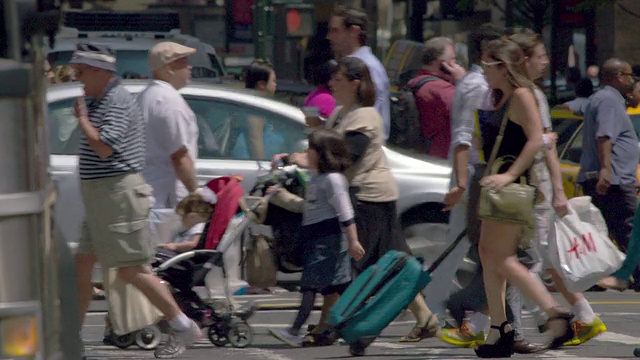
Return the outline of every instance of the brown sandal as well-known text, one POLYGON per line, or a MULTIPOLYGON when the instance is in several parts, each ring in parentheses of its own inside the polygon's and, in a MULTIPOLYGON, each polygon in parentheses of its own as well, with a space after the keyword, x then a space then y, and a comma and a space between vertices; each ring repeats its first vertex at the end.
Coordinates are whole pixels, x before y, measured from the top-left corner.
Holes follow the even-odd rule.
POLYGON ((424 339, 434 337, 437 333, 439 329, 438 318, 433 314, 431 314, 425 326, 421 327, 417 325, 409 332, 409 334, 401 338, 398 342, 418 342, 424 339))

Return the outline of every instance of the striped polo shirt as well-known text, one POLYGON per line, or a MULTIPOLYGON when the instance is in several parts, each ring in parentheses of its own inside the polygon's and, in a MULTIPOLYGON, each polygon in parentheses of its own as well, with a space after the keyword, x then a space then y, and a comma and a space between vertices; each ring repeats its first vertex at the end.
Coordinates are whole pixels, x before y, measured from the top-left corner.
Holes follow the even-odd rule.
POLYGON ((108 157, 103 159, 92 149, 83 133, 80 143, 79 152, 79 170, 81 179, 96 179, 116 176, 130 173, 141 172, 145 162, 145 126, 141 110, 133 95, 124 88, 118 79, 108 85, 102 98, 95 100, 88 105, 88 116, 91 123, 99 132, 101 141, 113 148, 113 153, 108 157))

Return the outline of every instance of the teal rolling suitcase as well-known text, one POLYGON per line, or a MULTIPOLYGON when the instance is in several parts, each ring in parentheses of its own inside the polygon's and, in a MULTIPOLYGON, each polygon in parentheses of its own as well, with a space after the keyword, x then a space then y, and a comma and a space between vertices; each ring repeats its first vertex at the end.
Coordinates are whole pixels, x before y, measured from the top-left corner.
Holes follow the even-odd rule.
POLYGON ((357 356, 363 355, 366 348, 400 313, 431 280, 430 275, 436 268, 466 235, 465 230, 430 267, 426 268, 421 258, 414 257, 398 251, 389 251, 374 265, 368 268, 357 277, 332 308, 329 314, 329 326, 350 345, 350 354, 357 356))

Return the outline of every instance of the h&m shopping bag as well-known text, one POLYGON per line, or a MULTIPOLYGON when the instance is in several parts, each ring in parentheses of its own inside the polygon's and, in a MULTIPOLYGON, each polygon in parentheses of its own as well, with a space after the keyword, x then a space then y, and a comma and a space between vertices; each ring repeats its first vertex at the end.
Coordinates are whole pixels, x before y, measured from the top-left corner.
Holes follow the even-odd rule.
POLYGON ((579 292, 587 290, 601 279, 611 274, 620 268, 625 257, 616 247, 609 238, 605 223, 600 212, 591 202, 591 198, 586 196, 569 200, 569 206, 570 210, 568 214, 562 217, 554 215, 549 234, 549 242, 548 251, 553 267, 558 271, 565 281, 566 288, 572 292, 579 292))
MULTIPOLYGON (((125 282, 117 276, 117 269, 113 268, 104 270, 104 279, 105 291, 108 304, 108 308, 109 318, 113 332, 118 335, 128 334, 159 322, 163 316, 161 312, 154 306, 150 302, 139 290, 132 285, 125 282)), ((150 274, 151 270, 148 265, 146 268, 150 274)))

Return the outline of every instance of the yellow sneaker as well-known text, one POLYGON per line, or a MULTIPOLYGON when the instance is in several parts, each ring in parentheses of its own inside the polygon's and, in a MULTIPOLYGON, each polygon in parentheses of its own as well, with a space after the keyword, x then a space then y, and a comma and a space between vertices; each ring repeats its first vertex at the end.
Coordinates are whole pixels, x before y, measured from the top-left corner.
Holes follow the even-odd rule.
POLYGON ((484 340, 485 340, 483 331, 476 333, 473 332, 465 322, 460 328, 448 329, 443 329, 438 332, 437 337, 446 343, 461 347, 472 348, 478 345, 484 344, 484 340))
POLYGON ((605 325, 600 318, 596 317, 592 323, 583 323, 579 321, 574 321, 572 325, 574 330, 575 334, 573 339, 568 341, 563 344, 565 346, 576 346, 584 343, 598 335, 602 333, 608 331, 605 325))

